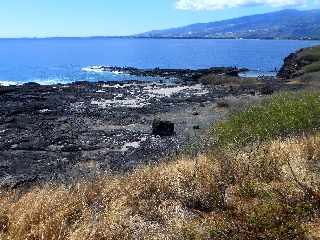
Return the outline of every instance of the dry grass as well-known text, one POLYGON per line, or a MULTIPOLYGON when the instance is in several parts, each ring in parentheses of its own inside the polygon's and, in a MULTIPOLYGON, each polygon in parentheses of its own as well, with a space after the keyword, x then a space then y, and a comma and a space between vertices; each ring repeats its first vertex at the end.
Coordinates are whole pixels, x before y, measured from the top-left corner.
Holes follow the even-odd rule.
POLYGON ((79 183, 71 187, 49 185, 35 188, 25 193, 12 193, 2 194, 0 201, 0 239, 8 240, 69 239, 75 240, 114 239, 283 239, 303 239, 308 236, 311 240, 319 237, 319 220, 317 214, 320 198, 318 198, 320 179, 319 170, 320 136, 313 136, 292 138, 282 141, 276 141, 244 150, 235 154, 209 153, 196 159, 182 158, 176 161, 152 167, 146 167, 126 176, 100 178, 92 183, 79 183))

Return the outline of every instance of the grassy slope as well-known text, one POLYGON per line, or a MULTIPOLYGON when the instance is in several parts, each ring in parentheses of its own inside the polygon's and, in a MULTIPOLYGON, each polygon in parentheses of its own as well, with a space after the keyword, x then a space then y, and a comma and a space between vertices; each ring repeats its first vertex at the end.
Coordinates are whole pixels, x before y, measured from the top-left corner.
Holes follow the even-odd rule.
POLYGON ((215 239, 256 239, 258 235, 263 239, 302 239, 305 235, 316 234, 314 226, 320 222, 316 214, 320 198, 314 198, 296 183, 297 179, 318 193, 319 175, 311 167, 319 157, 320 137, 315 136, 304 138, 294 138, 281 142, 275 141, 266 145, 253 155, 245 155, 220 159, 201 156, 196 160, 184 159, 170 164, 141 170, 134 174, 124 178, 101 179, 93 184, 86 183, 77 185, 73 190, 62 187, 43 187, 22 195, 18 200, 2 198, 1 221, 2 239, 207 239, 211 237, 215 239), (226 166, 224 160, 229 160, 226 166))
POLYGON ((298 81, 300 81, 307 84, 312 87, 319 87, 320 83, 319 79, 320 77, 320 46, 314 46, 316 47, 307 48, 302 51, 298 54, 298 60, 303 66, 301 70, 304 74, 298 78, 298 81))
POLYGON ((220 145, 233 145, 242 146, 253 142, 269 140, 275 137, 286 136, 307 131, 314 131, 319 129, 320 125, 320 101, 319 92, 308 92, 304 91, 299 93, 284 93, 272 96, 272 97, 264 100, 261 104, 252 106, 247 110, 233 115, 229 121, 218 124, 213 127, 212 133, 220 145))
POLYGON ((300 59, 305 60, 310 62, 311 64, 306 65, 303 69, 306 73, 317 72, 319 72, 320 70, 320 46, 315 46, 317 47, 314 47, 306 49, 300 53, 300 59))

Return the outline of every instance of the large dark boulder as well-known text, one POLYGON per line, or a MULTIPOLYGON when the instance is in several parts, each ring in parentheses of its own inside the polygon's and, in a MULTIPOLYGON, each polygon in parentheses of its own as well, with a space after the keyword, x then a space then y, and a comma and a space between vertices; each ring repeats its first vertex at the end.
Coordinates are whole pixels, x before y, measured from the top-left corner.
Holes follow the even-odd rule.
POLYGON ((175 133, 175 128, 174 123, 170 122, 171 121, 154 120, 154 121, 152 125, 152 134, 155 135, 163 137, 168 136, 173 136, 175 133))
POLYGON ((266 85, 262 87, 260 91, 262 95, 271 95, 275 92, 274 91, 273 87, 269 85, 266 85))

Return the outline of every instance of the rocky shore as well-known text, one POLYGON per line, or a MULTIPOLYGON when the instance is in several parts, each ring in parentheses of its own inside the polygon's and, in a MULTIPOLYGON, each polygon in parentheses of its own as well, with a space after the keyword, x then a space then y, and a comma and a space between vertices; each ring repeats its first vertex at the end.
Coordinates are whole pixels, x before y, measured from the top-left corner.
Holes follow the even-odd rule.
POLYGON ((153 82, 132 82, 96 83, 80 82, 75 84, 43 86, 31 83, 20 86, 0 87, 0 179, 1 187, 14 187, 40 181, 73 179, 94 174, 120 172, 130 170, 141 164, 153 163, 180 150, 187 143, 191 141, 203 129, 207 128, 210 123, 220 119, 223 115, 223 111, 215 112, 216 103, 221 97, 245 94, 255 94, 246 88, 234 90, 226 86, 208 87, 197 83, 193 84, 187 83, 182 84, 153 82), (171 121, 174 125, 175 136, 162 137, 153 134, 152 125, 156 119, 171 121))
POLYGON ((180 152, 189 144, 199 143, 199 138, 211 123, 225 118, 229 105, 224 99, 256 98, 265 94, 271 94, 275 91, 284 87, 282 83, 273 78, 246 81, 235 76, 246 69, 226 68, 214 68, 199 70, 166 70, 162 69, 142 70, 131 68, 112 68, 98 67, 105 71, 119 71, 142 76, 157 76, 163 79, 159 81, 140 81, 102 82, 78 82, 64 85, 60 84, 47 86, 31 83, 16 86, 0 87, 0 188, 14 188, 39 182, 76 180, 99 174, 110 174, 130 171, 140 165, 151 164, 168 159, 173 155, 180 152), (221 76, 224 82, 227 76, 232 76, 232 82, 215 84, 202 84, 204 77, 221 76), (167 78, 175 78, 175 81, 166 81, 167 78), (168 129, 161 129, 164 125, 168 129))
POLYGON ((195 70, 187 69, 163 69, 159 68, 149 69, 141 69, 130 67, 121 67, 99 66, 94 66, 82 69, 86 71, 107 72, 125 74, 144 77, 152 77, 169 78, 173 78, 177 80, 190 81, 197 81, 201 78, 207 75, 212 75, 212 74, 216 75, 237 76, 241 73, 249 71, 245 68, 229 67, 214 67, 206 69, 199 69, 195 70))

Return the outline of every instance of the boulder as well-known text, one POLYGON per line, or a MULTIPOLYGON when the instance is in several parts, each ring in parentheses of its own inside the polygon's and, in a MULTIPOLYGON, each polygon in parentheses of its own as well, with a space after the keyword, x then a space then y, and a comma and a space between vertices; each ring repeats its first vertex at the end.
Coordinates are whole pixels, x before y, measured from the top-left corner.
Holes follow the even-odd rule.
POLYGON ((170 122, 171 121, 154 120, 152 126, 152 134, 155 135, 163 137, 168 136, 173 136, 175 133, 175 128, 174 123, 170 122))
POLYGON ((262 87, 260 91, 262 95, 272 95, 274 92, 274 90, 272 86, 268 85, 267 85, 263 87, 262 87))

